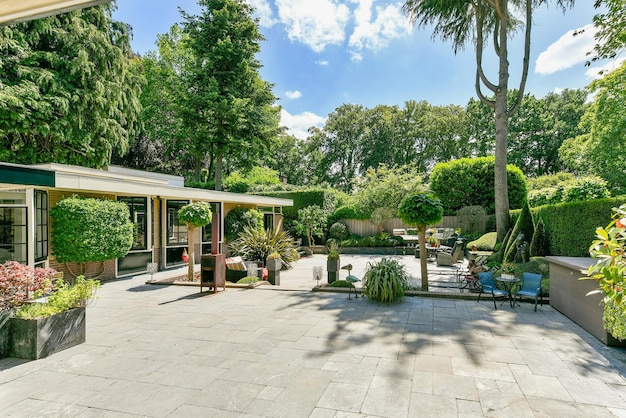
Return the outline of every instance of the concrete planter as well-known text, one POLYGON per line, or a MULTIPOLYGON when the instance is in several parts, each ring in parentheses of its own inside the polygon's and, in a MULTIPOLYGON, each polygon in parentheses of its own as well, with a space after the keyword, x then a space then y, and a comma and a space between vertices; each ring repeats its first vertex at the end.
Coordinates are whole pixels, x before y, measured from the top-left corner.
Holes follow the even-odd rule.
POLYGON ((85 342, 86 338, 86 324, 85 320, 86 310, 83 306, 44 318, 29 319, 11 318, 9 322, 9 356, 30 359, 38 359, 85 342))
POLYGON ((337 273, 340 269, 340 261, 339 259, 337 260, 327 260, 328 283, 329 284, 334 282, 334 281, 338 279, 338 273, 337 273))
POLYGON ((273 271, 280 270, 281 270, 282 264, 282 260, 280 259, 268 259, 266 262, 266 268, 270 271, 275 270, 273 271))

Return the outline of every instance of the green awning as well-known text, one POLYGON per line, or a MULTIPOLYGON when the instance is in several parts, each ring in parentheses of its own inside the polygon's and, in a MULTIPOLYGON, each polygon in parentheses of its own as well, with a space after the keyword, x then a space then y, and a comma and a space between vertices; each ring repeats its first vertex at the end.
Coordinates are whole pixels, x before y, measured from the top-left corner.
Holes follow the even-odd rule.
POLYGON ((4 164, 0 164, 0 184, 10 184, 30 186, 36 186, 55 187, 55 172, 53 171, 27 167, 23 166, 4 164))

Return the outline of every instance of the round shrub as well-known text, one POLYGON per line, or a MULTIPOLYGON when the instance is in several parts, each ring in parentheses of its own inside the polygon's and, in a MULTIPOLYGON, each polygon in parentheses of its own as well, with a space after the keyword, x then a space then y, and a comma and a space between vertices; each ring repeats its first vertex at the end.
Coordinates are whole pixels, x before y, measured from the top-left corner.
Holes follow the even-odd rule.
MULTIPOLYGON (((488 214, 495 213, 494 179, 495 157, 479 157, 477 158, 466 158, 439 163, 433 168, 430 177, 430 188, 443 203, 446 215, 452 215, 458 210, 465 206, 479 205, 486 209, 488 214), (475 192, 480 189, 480 193, 475 192)), ((509 194, 510 209, 520 209, 526 200, 527 189, 525 176, 519 168, 509 164, 507 168, 507 182, 509 194)))
POLYGON ((336 223, 332 224, 329 230, 329 234, 330 238, 333 238, 339 240, 344 240, 348 238, 349 234, 348 226, 346 224, 339 222, 334 222, 336 223))
POLYGON ((342 206, 338 208, 332 213, 331 217, 338 220, 341 219, 359 219, 363 220, 368 218, 368 216, 361 213, 357 210, 355 206, 346 205, 348 206, 342 206))
POLYGON ((389 303, 402 299, 406 290, 408 289, 408 275, 404 266, 394 259, 387 258, 383 258, 379 261, 368 262, 367 269, 363 278, 363 289, 364 293, 371 301, 375 301, 389 303))
POLYGON ((341 288, 351 288, 352 286, 353 285, 349 282, 345 280, 336 280, 328 285, 328 287, 341 288))

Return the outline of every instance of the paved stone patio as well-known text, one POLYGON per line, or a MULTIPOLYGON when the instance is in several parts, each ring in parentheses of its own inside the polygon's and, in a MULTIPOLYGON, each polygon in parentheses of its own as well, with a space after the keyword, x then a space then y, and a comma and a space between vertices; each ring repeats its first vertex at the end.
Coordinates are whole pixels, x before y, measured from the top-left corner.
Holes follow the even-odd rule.
MULTIPOLYGON (((88 308, 87 342, 39 361, 0 359, 0 416, 31 417, 358 417, 459 417, 484 416, 573 417, 626 416, 626 377, 622 349, 608 348, 551 307, 543 305, 535 314, 532 304, 524 303, 514 309, 504 303, 494 310, 492 300, 456 300, 436 298, 406 298, 399 304, 379 305, 360 298, 348 300, 345 295, 309 291, 315 283, 309 269, 326 261, 322 256, 298 261, 295 269, 283 274, 281 288, 228 289, 215 295, 199 295, 196 287, 145 285, 148 275, 105 283, 94 305, 88 308)), ((361 263, 362 259, 342 257, 347 262, 361 263)))

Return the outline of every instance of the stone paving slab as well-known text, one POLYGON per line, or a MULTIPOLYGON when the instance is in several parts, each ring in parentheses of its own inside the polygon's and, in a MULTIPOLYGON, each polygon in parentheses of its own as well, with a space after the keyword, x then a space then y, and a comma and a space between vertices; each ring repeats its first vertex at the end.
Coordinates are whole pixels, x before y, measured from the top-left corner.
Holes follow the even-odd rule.
POLYGON ((87 342, 38 361, 0 359, 0 416, 29 417, 55 416, 60 417, 311 417, 518 416, 581 417, 626 416, 626 351, 606 346, 546 304, 533 313, 533 304, 523 303, 514 309, 504 303, 494 310, 491 300, 458 300, 405 297, 401 303, 380 306, 362 298, 348 300, 346 295, 310 291, 314 282, 307 269, 321 260, 314 260, 295 268, 282 278, 280 289, 267 285, 253 289, 228 289, 217 294, 200 294, 192 287, 146 285, 144 276, 105 283, 87 312, 87 342))

